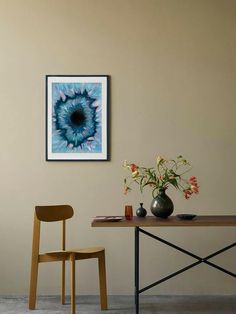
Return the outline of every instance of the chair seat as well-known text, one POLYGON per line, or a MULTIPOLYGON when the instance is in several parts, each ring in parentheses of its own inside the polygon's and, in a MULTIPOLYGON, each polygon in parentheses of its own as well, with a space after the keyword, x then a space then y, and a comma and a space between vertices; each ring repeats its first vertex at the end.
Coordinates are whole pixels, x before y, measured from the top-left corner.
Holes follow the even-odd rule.
POLYGON ((58 255, 56 256, 63 255, 67 255, 73 253, 82 253, 86 254, 93 253, 98 253, 103 251, 106 249, 103 247, 90 247, 88 248, 84 248, 72 249, 68 249, 64 251, 62 250, 52 251, 43 253, 42 255, 58 255))
POLYGON ((66 250, 70 252, 74 253, 72 252, 79 253, 87 253, 85 254, 94 253, 98 253, 103 251, 106 249, 103 247, 90 247, 88 248, 76 249, 68 250, 66 250))
POLYGON ((98 257, 99 252, 100 253, 105 251, 104 247, 90 247, 88 248, 72 249, 63 251, 63 250, 52 251, 39 254, 39 262, 40 262, 61 261, 70 259, 71 253, 75 253, 75 258, 76 260, 81 259, 94 258, 98 257))

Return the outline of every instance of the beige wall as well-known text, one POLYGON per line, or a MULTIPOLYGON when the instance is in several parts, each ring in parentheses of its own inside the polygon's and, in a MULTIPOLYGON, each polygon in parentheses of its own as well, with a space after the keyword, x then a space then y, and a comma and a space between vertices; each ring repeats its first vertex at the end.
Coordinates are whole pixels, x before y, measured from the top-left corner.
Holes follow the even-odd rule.
MULTIPOLYGON (((235 214, 236 195, 235 190, 235 166, 236 144, 235 140, 236 92, 235 86, 236 66, 236 1, 232 0, 52 0, 0 0, 0 81, 1 131, 0 246, 0 294, 26 294, 28 290, 33 212, 35 204, 71 203, 77 213, 69 225, 69 242, 71 246, 105 245, 107 252, 108 289, 110 294, 131 294, 133 290, 133 230, 94 229, 90 227, 91 217, 100 214, 123 214, 124 203, 132 203, 135 209, 142 200, 148 209, 152 194, 146 193, 142 196, 136 191, 125 197, 122 193, 122 181, 125 174, 121 166, 124 159, 151 165, 158 153, 172 157, 182 154, 192 162, 194 168, 192 173, 198 176, 201 188, 199 196, 187 201, 177 192, 170 189, 169 193, 175 204, 175 213, 189 212, 199 214, 235 214), (45 162, 45 85, 44 78, 46 74, 111 74, 111 162, 45 162)), ((232 294, 236 292, 235 280, 203 265, 154 289, 149 293, 178 294, 232 294)), ((187 229, 161 229, 158 234, 203 256, 228 244, 235 239, 235 229, 212 228, 208 230, 201 228, 195 230, 187 229)), ((165 275, 192 262, 189 258, 160 245, 149 239, 142 239, 142 284, 152 282, 156 277, 165 275)), ((97 269, 94 261, 80 262, 78 270, 78 293, 97 294, 97 269)), ((39 293, 59 294, 58 281, 59 267, 43 264, 40 271, 39 293)), ((217 263, 235 271, 236 259, 235 250, 215 259, 217 263)), ((42 248, 51 248, 56 242, 57 228, 53 225, 52 229, 45 229, 42 248)))

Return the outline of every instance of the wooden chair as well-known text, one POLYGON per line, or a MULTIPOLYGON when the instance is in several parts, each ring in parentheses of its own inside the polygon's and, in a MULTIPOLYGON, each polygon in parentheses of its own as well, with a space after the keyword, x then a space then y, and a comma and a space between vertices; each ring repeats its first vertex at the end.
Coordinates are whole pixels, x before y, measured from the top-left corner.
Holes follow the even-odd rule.
POLYGON ((36 206, 35 208, 33 234, 32 255, 30 286, 29 301, 29 309, 34 310, 36 305, 36 299, 38 271, 39 263, 61 261, 62 263, 62 276, 61 299, 61 303, 65 305, 65 261, 71 261, 71 314, 75 314, 75 261, 78 260, 96 258, 98 259, 100 295, 100 299, 101 309, 103 310, 107 309, 106 273, 105 264, 105 249, 102 247, 85 248, 81 249, 66 250, 66 220, 72 217, 74 213, 72 207, 68 205, 54 205, 50 206, 36 206), (46 222, 62 221, 62 243, 61 241, 62 250, 49 252, 42 254, 39 253, 40 241, 40 229, 41 221, 46 222))

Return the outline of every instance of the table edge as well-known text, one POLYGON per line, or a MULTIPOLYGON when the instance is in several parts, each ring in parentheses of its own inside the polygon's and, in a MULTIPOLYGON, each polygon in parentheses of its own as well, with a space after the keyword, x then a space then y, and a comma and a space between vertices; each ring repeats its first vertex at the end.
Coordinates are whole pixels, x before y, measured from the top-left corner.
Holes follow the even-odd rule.
POLYGON ((203 226, 216 227, 232 227, 236 226, 236 215, 198 215, 195 219, 191 220, 180 220, 175 216, 171 216, 166 219, 158 218, 154 216, 148 216, 144 218, 140 218, 135 216, 133 220, 124 220, 117 222, 102 221, 97 221, 93 220, 91 223, 91 227, 199 227, 203 226))

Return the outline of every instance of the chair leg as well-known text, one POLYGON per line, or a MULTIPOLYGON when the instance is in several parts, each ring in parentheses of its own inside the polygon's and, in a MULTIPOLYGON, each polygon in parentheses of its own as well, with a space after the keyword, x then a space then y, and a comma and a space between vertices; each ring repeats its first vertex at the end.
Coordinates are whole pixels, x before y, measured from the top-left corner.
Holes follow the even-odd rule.
POLYGON ((65 261, 62 261, 62 274, 61 272, 62 278, 61 278, 62 280, 61 285, 62 283, 61 290, 61 304, 63 304, 64 306, 65 302, 65 261))
POLYGON ((106 279, 106 275, 105 258, 105 249, 104 251, 100 253, 98 258, 99 274, 100 293, 100 298, 101 310, 106 310, 107 308, 107 296, 106 279))
POLYGON ((32 259, 31 268, 30 286, 29 301, 29 309, 31 310, 35 310, 36 302, 37 285, 38 273, 38 260, 36 259, 32 259))
POLYGON ((71 314, 75 314, 75 254, 71 254, 71 258, 70 256, 71 262, 71 314))

